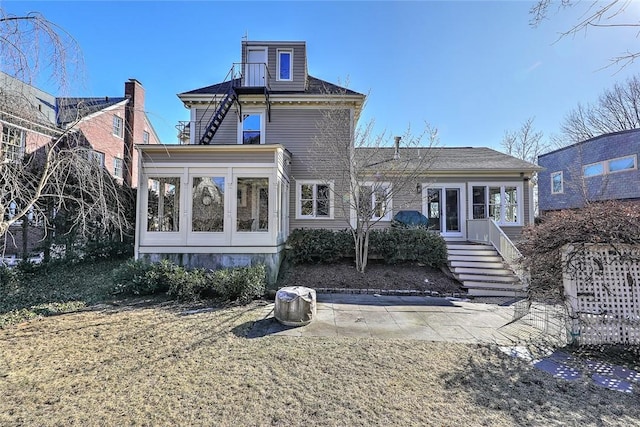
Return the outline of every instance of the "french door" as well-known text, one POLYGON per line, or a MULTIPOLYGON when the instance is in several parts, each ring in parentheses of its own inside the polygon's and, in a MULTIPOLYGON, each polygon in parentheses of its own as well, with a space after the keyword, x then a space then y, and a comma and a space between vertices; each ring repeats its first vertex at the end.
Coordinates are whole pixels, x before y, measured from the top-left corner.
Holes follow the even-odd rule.
POLYGON ((458 184, 444 185, 436 186, 428 186, 423 194, 423 206, 424 214, 428 219, 429 229, 440 232, 445 237, 464 237, 466 227, 465 208, 465 193, 463 184, 458 184))

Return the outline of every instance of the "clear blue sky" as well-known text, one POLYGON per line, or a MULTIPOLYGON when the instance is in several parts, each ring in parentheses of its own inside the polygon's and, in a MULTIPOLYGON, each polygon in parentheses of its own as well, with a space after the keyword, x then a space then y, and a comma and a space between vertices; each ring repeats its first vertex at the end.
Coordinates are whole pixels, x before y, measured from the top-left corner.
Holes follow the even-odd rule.
MULTIPOLYGON (((442 146, 486 146, 499 148, 505 130, 517 129, 524 120, 535 115, 535 127, 547 136, 558 131, 562 118, 579 103, 594 102, 600 92, 640 70, 640 60, 618 72, 615 68, 600 69, 614 56, 639 44, 634 30, 592 29, 588 34, 556 41, 560 31, 568 28, 576 13, 561 13, 534 30, 528 24, 531 1, 413 2, 176 2, 14 1, 0 0, 0 4, 8 13, 19 14, 37 10, 72 34, 83 49, 86 80, 71 89, 67 96, 123 96, 124 82, 130 77, 141 81, 146 91, 146 109, 163 143, 176 143, 175 123, 190 117, 175 94, 222 81, 233 62, 239 62, 241 37, 247 32, 250 40, 298 40, 307 41, 309 74, 336 83, 348 79, 350 88, 370 95, 363 119, 375 119, 377 131, 387 130, 390 135, 403 133, 409 125, 418 132, 426 121, 438 128, 442 146)), ((640 3, 631 5, 633 12, 640 13, 640 3)), ((42 88, 57 95, 55 88, 42 88)))

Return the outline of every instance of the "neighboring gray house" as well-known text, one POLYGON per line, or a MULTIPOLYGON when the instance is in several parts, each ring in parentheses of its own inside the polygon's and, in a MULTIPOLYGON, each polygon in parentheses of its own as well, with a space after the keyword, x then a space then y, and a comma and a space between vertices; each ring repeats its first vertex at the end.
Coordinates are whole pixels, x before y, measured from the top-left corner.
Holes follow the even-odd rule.
MULTIPOLYGON (((319 126, 328 111, 343 117, 330 131, 353 142, 355 126, 365 100, 364 95, 308 75, 305 42, 246 42, 242 44, 241 63, 234 64, 227 78, 220 83, 177 95, 190 111, 191 120, 179 126, 181 145, 136 146, 140 153, 139 212, 136 237, 136 257, 154 260, 167 258, 184 265, 213 268, 263 262, 270 267, 271 280, 275 279, 289 231, 296 228, 344 229, 353 218, 353 211, 342 209, 349 200, 350 176, 331 169, 332 159, 339 155, 313 141, 324 131, 319 126)), ((539 167, 487 148, 453 148, 419 149, 399 148, 399 156, 405 159, 418 156, 418 150, 432 157, 428 167, 405 193, 387 197, 383 167, 359 186, 367 190, 381 227, 388 227, 398 210, 418 210, 428 217, 433 230, 440 232, 448 241, 464 243, 468 240, 491 242, 498 247, 511 243, 508 237, 517 238, 523 227, 533 221, 533 215, 530 179, 539 167)), ((396 153, 393 147, 380 155, 391 160, 396 153)), ((508 288, 511 282, 497 286, 508 288)), ((357 149, 363 156, 367 149, 357 149)))
POLYGON ((539 174, 539 209, 541 213, 555 210, 581 208, 588 201, 617 200, 629 201, 640 200, 640 174, 638 170, 638 155, 640 151, 640 129, 635 129, 606 134, 538 156, 538 163, 543 169, 539 174))

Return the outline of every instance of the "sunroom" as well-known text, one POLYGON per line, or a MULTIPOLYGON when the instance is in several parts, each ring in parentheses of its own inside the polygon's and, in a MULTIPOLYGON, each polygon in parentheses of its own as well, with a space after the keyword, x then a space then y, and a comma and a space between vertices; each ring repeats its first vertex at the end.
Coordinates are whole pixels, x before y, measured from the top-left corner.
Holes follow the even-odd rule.
POLYGON ((270 275, 269 280, 274 281, 288 232, 289 188, 288 172, 291 156, 283 146, 276 144, 263 145, 141 145, 136 147, 139 152, 139 173, 137 208, 135 257, 155 261, 166 259, 183 266, 215 269, 264 263, 270 275))

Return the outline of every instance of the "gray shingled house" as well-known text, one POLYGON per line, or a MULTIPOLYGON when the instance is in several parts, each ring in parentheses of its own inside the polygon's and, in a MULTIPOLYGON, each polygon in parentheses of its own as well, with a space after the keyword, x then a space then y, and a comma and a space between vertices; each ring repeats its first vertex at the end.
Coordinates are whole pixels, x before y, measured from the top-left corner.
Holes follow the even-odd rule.
POLYGON ((543 154, 538 157, 539 165, 544 168, 539 175, 539 208, 541 213, 549 211, 581 208, 589 201, 618 200, 637 203, 640 199, 640 172, 638 168, 638 153, 640 153, 640 129, 631 129, 602 135, 543 154))
MULTIPOLYGON (((211 267, 243 265, 263 261, 270 269, 272 281, 276 276, 289 230, 300 228, 344 229, 353 216, 338 207, 348 194, 349 179, 320 166, 330 164, 333 153, 314 143, 324 113, 329 110, 338 111, 346 118, 335 132, 352 141, 356 122, 364 103, 364 95, 308 75, 305 42, 246 42, 242 43, 241 62, 234 65, 223 82, 177 95, 190 111, 190 120, 179 125, 180 145, 139 145, 140 171, 138 211, 148 213, 137 217, 136 257, 154 260, 167 258, 184 265, 211 267)), ((530 178, 538 170, 536 166, 487 148, 437 148, 428 150, 432 160, 410 189, 392 201, 381 192, 371 191, 372 206, 380 206, 379 227, 388 227, 399 210, 417 210, 427 217, 431 228, 448 240, 452 269, 469 288, 482 288, 482 294, 498 294, 519 289, 511 272, 503 268, 503 257, 512 258, 511 242, 533 218, 530 178), (468 241, 486 243, 482 245, 467 245, 468 241)), ((418 157, 417 148, 388 148, 388 156, 418 157)))

